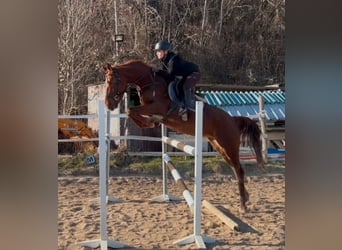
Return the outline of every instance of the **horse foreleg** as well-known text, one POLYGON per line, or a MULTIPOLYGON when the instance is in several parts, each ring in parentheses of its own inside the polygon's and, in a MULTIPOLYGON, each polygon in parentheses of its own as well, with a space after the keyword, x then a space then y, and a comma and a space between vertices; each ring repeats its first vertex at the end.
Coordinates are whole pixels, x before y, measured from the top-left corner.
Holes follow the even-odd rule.
POLYGON ((133 107, 128 110, 128 114, 140 128, 151 128, 155 127, 155 123, 160 121, 163 117, 162 115, 158 115, 159 111, 162 107, 155 102, 150 104, 146 105, 137 106, 133 107), (155 117, 159 117, 159 119, 157 118, 155 117))
POLYGON ((155 124, 150 121, 150 120, 146 118, 141 116, 141 115, 134 113, 136 112, 131 112, 131 110, 128 110, 128 115, 134 122, 139 128, 151 128, 155 127, 155 124))

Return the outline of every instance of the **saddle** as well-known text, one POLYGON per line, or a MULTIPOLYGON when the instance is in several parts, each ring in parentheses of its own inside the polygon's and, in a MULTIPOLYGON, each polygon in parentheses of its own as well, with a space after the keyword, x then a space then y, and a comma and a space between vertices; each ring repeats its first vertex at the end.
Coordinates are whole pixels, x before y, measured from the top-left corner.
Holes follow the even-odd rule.
MULTIPOLYGON (((176 78, 176 80, 172 81, 168 86, 168 93, 170 98, 172 102, 171 107, 170 109, 183 106, 184 94, 185 94, 183 89, 180 83, 181 83, 182 79, 176 78)), ((195 96, 193 91, 191 90, 187 90, 192 93, 189 93, 190 97, 187 103, 184 104, 188 107, 187 108, 194 111, 195 109, 195 96)))

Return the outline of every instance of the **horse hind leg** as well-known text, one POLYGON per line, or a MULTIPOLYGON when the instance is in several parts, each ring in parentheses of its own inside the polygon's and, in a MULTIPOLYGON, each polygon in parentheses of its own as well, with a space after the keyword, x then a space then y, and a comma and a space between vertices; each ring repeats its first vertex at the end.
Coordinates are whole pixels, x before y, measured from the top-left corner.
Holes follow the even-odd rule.
POLYGON ((244 213, 248 210, 247 209, 246 203, 249 199, 249 195, 245 187, 244 181, 244 175, 245 177, 244 171, 240 163, 239 158, 239 147, 236 148, 238 149, 233 150, 227 147, 224 148, 216 139, 209 139, 212 145, 222 156, 230 166, 231 167, 238 182, 238 186, 240 198, 240 211, 244 213), (226 149, 230 149, 229 151, 226 149))
POLYGON ((249 195, 245 187, 244 178, 244 171, 242 167, 241 166, 239 159, 230 160, 233 167, 233 170, 238 181, 238 185, 240 196, 240 208, 242 212, 246 212, 247 211, 247 207, 246 204, 249 199, 249 195))

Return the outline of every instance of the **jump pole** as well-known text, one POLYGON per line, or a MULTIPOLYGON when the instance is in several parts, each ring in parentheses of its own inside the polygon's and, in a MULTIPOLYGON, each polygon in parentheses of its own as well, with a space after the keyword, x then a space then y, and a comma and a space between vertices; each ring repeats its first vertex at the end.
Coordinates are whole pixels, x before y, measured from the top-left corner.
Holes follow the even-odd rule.
POLYGON ((164 154, 163 157, 164 162, 165 162, 167 167, 174 179, 180 190, 181 191, 182 191, 184 199, 185 199, 192 213, 194 212, 194 200, 183 179, 175 167, 173 163, 168 155, 169 154, 164 154))
POLYGON ((107 202, 106 163, 106 147, 105 124, 105 106, 103 100, 99 100, 98 118, 99 120, 99 180, 100 202, 100 239, 86 241, 79 243, 82 246, 93 248, 97 248, 100 246, 102 250, 108 250, 108 247, 113 248, 122 248, 128 244, 120 242, 107 239, 107 210, 106 206, 107 202))
POLYGON ((239 231, 239 227, 238 224, 231 219, 227 216, 221 211, 208 201, 204 200, 203 199, 202 204, 208 211, 209 211, 215 215, 224 223, 233 230, 239 231))
MULTIPOLYGON (((174 147, 185 152, 186 153, 193 156, 195 155, 195 148, 191 146, 185 144, 175 139, 172 139, 167 137, 166 128, 164 124, 161 125, 162 135, 162 154, 163 158, 167 153, 167 148, 166 150, 167 145, 173 146, 174 147)), ((162 162, 162 175, 163 191, 162 195, 149 199, 152 201, 162 202, 179 201, 182 199, 176 196, 168 194, 167 179, 167 162, 164 157, 162 162)))

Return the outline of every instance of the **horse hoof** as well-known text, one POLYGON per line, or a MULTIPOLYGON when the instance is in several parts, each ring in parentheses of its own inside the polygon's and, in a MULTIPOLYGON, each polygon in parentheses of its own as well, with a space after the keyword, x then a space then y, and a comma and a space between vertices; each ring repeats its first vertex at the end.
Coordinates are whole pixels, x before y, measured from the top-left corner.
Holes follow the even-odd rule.
POLYGON ((245 192, 245 202, 248 202, 249 200, 249 194, 246 190, 245 192))
POLYGON ((267 171, 267 169, 264 164, 258 164, 258 168, 264 173, 268 172, 267 171))
POLYGON ((241 214, 244 214, 248 212, 248 208, 244 205, 245 206, 241 206, 239 210, 241 214))

